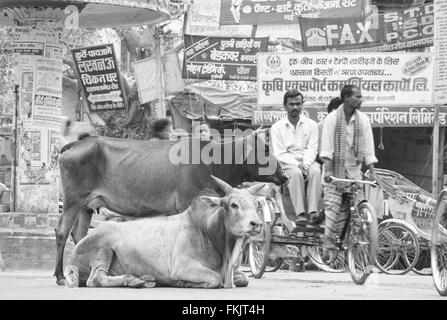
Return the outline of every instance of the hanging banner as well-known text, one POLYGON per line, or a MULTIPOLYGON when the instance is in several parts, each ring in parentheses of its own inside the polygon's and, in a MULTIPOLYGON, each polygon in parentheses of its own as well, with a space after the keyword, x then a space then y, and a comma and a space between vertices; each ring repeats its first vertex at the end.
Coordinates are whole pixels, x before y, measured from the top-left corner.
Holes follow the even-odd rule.
POLYGON ((300 27, 304 51, 344 50, 355 51, 365 51, 374 52, 404 50, 414 48, 433 46, 434 20, 434 10, 433 3, 409 8, 405 10, 388 12, 377 15, 372 15, 366 18, 360 16, 348 18, 326 19, 308 19, 304 18, 300 19, 300 27))
MULTIPOLYGON (((407 106, 385 107, 372 107, 362 106, 360 110, 369 117, 372 127, 433 127, 435 113, 434 108, 417 106, 413 107, 407 106)), ((280 110, 268 110, 264 108, 253 109, 252 123, 258 125, 271 125, 287 116, 287 112, 280 110)), ((327 107, 308 106, 303 111, 304 115, 317 122, 323 122, 327 115, 327 107)), ((441 108, 439 115, 440 126, 447 127, 447 108, 441 108)))
POLYGON ((185 86, 184 82, 182 78, 182 71, 181 71, 179 58, 177 52, 172 52, 167 54, 163 58, 163 62, 165 79, 166 91, 169 93, 179 92, 183 91, 185 86))
POLYGON ((195 36, 184 34, 184 41, 185 44, 183 70, 183 78, 188 79, 238 80, 256 81, 256 53, 267 51, 268 43, 268 38, 243 38, 211 37, 195 36))
POLYGON ((125 107, 126 96, 123 89, 113 46, 113 44, 109 44, 77 49, 73 49, 72 52, 89 105, 90 110, 93 112, 99 111, 121 109, 125 107))
POLYGON ((158 99, 159 97, 158 91, 159 89, 160 80, 157 73, 157 59, 154 57, 150 58, 136 61, 132 65, 134 71, 139 95, 140 103, 146 103, 158 99))
POLYGON ((305 105, 326 105, 332 98, 339 96, 341 88, 348 83, 358 86, 362 91, 363 105, 368 106, 425 105, 432 105, 433 71, 434 60, 431 54, 421 53, 331 53, 326 52, 309 54, 301 53, 258 53, 257 71, 258 79, 257 85, 258 99, 258 106, 277 106, 282 107, 283 95, 287 90, 295 89, 303 93, 305 105))
POLYGON ((60 118, 62 114, 62 87, 63 65, 62 61, 59 59, 52 59, 40 58, 36 60, 36 80, 34 84, 34 97, 32 115, 32 123, 34 127, 50 129, 60 129, 60 118))
POLYGON ((289 24, 298 23, 299 18, 303 17, 310 18, 328 18, 361 16, 364 12, 366 1, 362 0, 268 0, 264 1, 254 0, 221 0, 221 10, 220 25, 252 25, 275 24, 289 24))
POLYGON ((435 75, 434 98, 434 104, 447 104, 447 0, 434 0, 435 11, 434 18, 435 40, 435 48, 434 52, 435 58, 435 75))
POLYGON ((187 19, 185 27, 184 33, 188 34, 201 35, 205 36, 210 35, 214 36, 241 37, 247 37, 251 36, 253 27, 251 26, 228 25, 222 26, 220 24, 220 4, 221 0, 196 0, 190 4, 188 12, 186 16, 187 19))

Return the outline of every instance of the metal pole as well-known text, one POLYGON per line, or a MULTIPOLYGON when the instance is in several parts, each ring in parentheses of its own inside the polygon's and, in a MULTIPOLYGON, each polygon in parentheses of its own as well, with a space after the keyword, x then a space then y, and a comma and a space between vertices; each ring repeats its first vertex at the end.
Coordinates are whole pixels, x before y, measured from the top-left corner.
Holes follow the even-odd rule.
POLYGON ((432 174, 432 193, 436 196, 438 195, 439 191, 438 179, 439 165, 439 134, 440 130, 439 111, 440 106, 439 105, 435 105, 434 119, 433 140, 433 154, 432 161, 433 159, 432 165, 433 169, 432 174))
POLYGON ((11 205, 10 212, 16 212, 17 186, 17 174, 18 158, 19 154, 18 149, 19 151, 18 143, 19 145, 18 132, 18 117, 19 111, 18 113, 19 105, 19 85, 16 85, 14 90, 15 96, 15 102, 14 121, 13 134, 14 138, 13 149, 12 170, 11 179, 11 188, 10 201, 11 205))

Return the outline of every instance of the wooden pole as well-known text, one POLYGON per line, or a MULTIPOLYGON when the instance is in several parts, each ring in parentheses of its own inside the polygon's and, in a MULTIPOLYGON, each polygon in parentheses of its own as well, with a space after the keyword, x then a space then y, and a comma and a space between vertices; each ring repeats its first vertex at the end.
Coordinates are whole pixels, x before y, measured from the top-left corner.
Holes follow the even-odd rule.
POLYGON ((17 187, 17 170, 19 158, 19 137, 18 126, 19 104, 19 85, 16 85, 14 90, 15 98, 14 122, 13 133, 14 140, 13 147, 12 171, 11 174, 11 188, 10 201, 11 205, 10 212, 16 212, 17 187))
POLYGON ((433 141, 433 154, 432 161, 433 159, 432 165, 433 163, 432 180, 432 193, 435 197, 438 195, 439 191, 438 179, 439 173, 439 136, 440 131, 439 112, 440 106, 435 104, 434 118, 433 141))

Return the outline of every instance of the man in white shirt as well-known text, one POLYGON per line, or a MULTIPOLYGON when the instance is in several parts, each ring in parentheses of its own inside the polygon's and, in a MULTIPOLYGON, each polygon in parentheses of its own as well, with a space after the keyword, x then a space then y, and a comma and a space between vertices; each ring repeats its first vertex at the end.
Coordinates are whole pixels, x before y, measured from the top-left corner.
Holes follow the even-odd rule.
POLYGON ((362 179, 362 173, 361 171, 363 163, 367 166, 370 172, 369 180, 375 180, 374 168, 374 164, 378 162, 375 153, 373 133, 369 119, 366 115, 359 111, 362 100, 361 90, 357 87, 352 85, 345 85, 341 91, 341 97, 342 103, 338 109, 328 115, 324 122, 321 140, 321 146, 320 157, 324 163, 324 196, 326 221, 325 226, 325 235, 327 247, 331 247, 334 239, 333 237, 334 233, 339 235, 348 217, 349 209, 349 200, 342 196, 342 191, 337 189, 331 182, 331 176, 342 178, 362 179))
POLYGON ((321 198, 321 172, 319 164, 316 161, 318 146, 318 126, 316 122, 302 115, 303 107, 303 95, 296 90, 290 90, 284 94, 283 104, 288 114, 287 118, 282 119, 274 124, 271 129, 271 136, 274 155, 275 155, 283 168, 288 179, 288 186, 292 202, 297 216, 296 225, 305 225, 308 221, 308 217, 311 223, 318 218, 318 205, 321 198), (305 184, 306 179, 308 182, 306 191, 305 184))

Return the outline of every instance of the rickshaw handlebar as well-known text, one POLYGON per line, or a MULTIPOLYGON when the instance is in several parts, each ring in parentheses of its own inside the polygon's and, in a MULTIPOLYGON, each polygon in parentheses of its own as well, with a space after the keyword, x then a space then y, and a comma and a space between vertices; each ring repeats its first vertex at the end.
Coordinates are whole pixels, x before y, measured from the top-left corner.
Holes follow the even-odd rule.
POLYGON ((377 182, 375 181, 362 180, 354 179, 343 179, 337 178, 333 176, 330 176, 331 180, 331 181, 340 182, 354 183, 365 184, 375 186, 377 186, 377 182))

